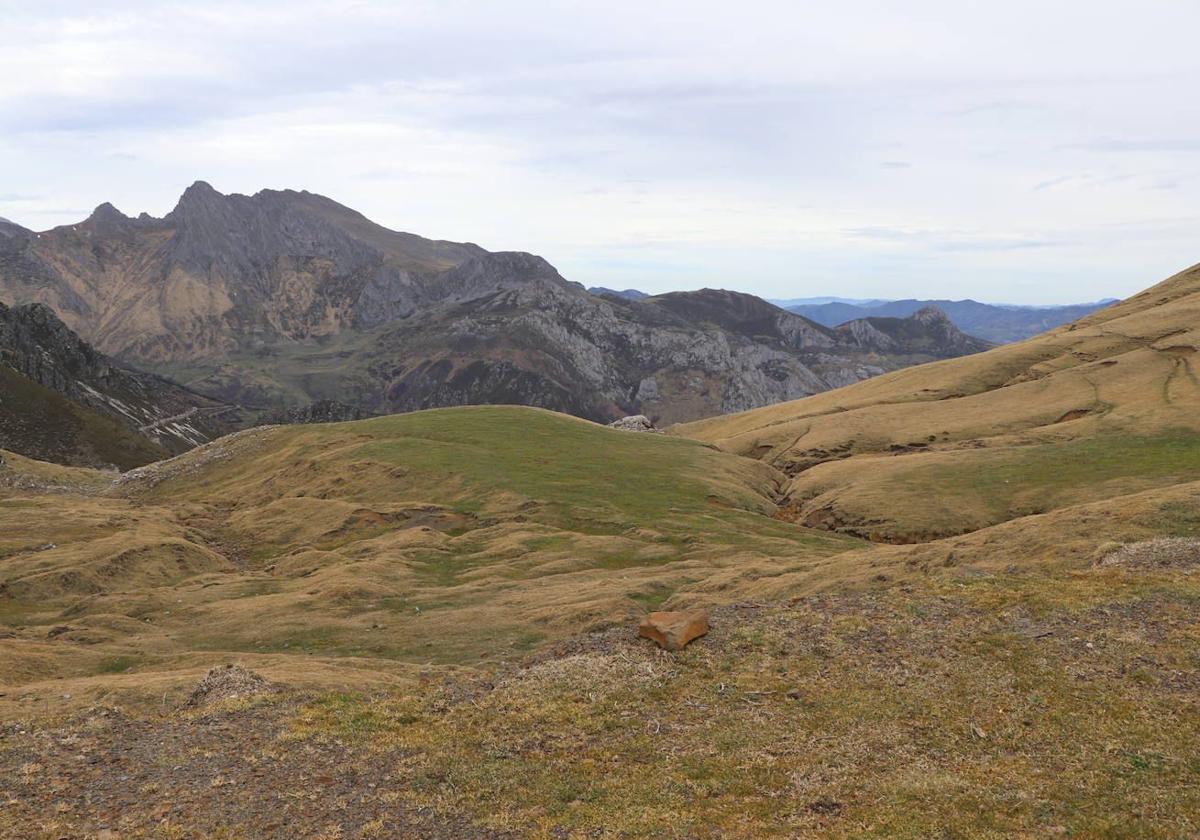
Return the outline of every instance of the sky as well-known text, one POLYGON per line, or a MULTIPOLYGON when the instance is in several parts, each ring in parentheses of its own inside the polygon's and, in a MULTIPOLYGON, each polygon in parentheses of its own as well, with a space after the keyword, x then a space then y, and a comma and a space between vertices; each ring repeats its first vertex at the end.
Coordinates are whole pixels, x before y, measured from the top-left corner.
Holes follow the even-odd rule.
POLYGON ((0 216, 37 230, 78 221, 105 200, 127 213, 168 213, 187 184, 203 179, 224 193, 291 188, 324 194, 393 229, 546 256, 570 281, 653 292, 709 286, 742 290, 768 297, 957 298, 1044 304, 1127 296, 1200 260, 1200 2, 910 0, 906 2, 644 2, 487 2, 307 2, 19 2, 0 0, 0 216))

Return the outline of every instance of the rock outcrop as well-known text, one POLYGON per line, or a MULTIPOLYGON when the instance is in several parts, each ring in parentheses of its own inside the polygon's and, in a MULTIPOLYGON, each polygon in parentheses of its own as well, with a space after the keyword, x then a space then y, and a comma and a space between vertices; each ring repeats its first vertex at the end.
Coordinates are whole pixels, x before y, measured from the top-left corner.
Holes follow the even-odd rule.
POLYGON ((278 691, 278 687, 256 672, 246 669, 239 665, 229 664, 224 666, 212 668, 199 682, 190 695, 186 705, 192 707, 202 707, 226 701, 246 698, 278 691))
POLYGON ((652 422, 644 415, 631 415, 612 422, 608 424, 611 427, 622 431, 639 432, 656 432, 658 431, 652 422))

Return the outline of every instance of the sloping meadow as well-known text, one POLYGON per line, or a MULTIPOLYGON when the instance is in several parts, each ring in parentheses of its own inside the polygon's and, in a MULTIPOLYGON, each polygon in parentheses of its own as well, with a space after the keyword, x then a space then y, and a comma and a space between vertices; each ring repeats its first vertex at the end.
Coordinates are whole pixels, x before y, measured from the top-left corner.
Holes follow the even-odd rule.
POLYGON ((73 696, 80 702, 109 686, 112 676, 187 671, 220 657, 243 656, 278 676, 309 672, 315 661, 346 661, 368 670, 423 663, 467 664, 517 659, 541 643, 589 629, 632 621, 647 609, 713 599, 698 593, 718 578, 730 595, 756 581, 857 548, 860 542, 775 520, 774 494, 783 477, 767 466, 678 438, 616 431, 563 415, 526 408, 481 407, 432 411, 353 423, 254 429, 120 477, 77 470, 90 484, 60 487, 13 479, 0 502, 4 645, 8 656, 0 681, 17 685, 38 676, 84 680, 73 696))

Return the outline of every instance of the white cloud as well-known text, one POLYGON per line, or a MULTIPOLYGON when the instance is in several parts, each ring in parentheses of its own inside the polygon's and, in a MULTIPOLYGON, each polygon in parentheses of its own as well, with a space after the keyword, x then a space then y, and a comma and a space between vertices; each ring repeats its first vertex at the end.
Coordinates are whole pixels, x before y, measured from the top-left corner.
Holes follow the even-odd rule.
POLYGON ((229 192, 288 186, 323 192, 394 228, 545 254, 572 280, 621 288, 722 285, 779 297, 834 293, 856 296, 955 296, 1039 302, 1128 294, 1197 259, 1189 215, 1200 196, 1200 101, 1188 95, 1200 80, 1200 56, 1189 43, 1200 19, 1196 4, 1166 2, 838 3, 431 2, 60 2, 7 10, 0 34, 0 214, 33 227, 75 221, 69 209, 109 200, 128 212, 166 212, 185 185, 200 177, 229 192))

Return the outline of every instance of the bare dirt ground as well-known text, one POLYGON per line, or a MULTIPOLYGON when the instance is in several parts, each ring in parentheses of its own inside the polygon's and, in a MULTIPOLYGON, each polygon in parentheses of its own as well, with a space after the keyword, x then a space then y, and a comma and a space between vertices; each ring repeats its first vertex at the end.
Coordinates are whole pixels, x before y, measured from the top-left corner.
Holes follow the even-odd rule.
POLYGON ((399 755, 382 755, 369 764, 354 760, 346 748, 333 741, 310 741, 300 744, 279 743, 284 724, 302 700, 294 696, 273 704, 200 712, 174 711, 158 718, 138 719, 114 709, 96 708, 50 729, 11 725, 0 731, 0 836, 14 840, 162 838, 455 838, 496 838, 506 836, 472 827, 467 821, 424 813, 398 800, 392 792, 406 784, 399 755))

